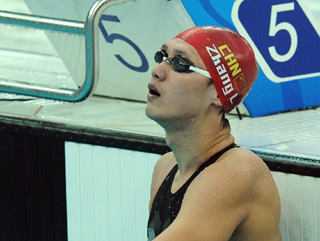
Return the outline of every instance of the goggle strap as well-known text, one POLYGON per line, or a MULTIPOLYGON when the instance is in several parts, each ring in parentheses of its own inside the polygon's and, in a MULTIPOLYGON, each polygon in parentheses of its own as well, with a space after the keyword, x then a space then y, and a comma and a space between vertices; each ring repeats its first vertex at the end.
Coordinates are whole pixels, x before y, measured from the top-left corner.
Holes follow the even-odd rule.
POLYGON ((211 77, 208 71, 202 69, 192 66, 190 66, 189 69, 190 70, 198 73, 208 78, 212 78, 211 77))

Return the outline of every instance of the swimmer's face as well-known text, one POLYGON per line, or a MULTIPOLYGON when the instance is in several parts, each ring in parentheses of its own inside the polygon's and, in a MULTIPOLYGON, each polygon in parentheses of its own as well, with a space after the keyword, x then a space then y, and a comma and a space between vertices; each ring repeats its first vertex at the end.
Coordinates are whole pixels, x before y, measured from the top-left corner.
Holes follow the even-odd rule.
MULTIPOLYGON (((181 124, 187 121, 195 118, 208 107, 210 101, 210 97, 215 90, 211 80, 207 77, 192 71, 178 71, 174 68, 166 61, 159 62, 152 70, 152 77, 149 86, 148 101, 146 109, 146 115, 150 118, 156 121, 163 126, 173 125, 177 123, 181 124)), ((160 50, 170 58, 179 57, 186 59, 198 68, 206 70, 205 66, 197 52, 191 45, 180 39, 175 38, 162 46, 160 50)))

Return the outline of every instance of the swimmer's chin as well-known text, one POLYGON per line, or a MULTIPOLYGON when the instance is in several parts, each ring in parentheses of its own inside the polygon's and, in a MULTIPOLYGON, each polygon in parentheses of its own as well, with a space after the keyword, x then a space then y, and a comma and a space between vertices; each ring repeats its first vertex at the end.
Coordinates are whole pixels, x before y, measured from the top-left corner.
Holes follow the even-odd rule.
POLYGON ((163 120, 163 116, 157 115, 150 110, 149 108, 154 108, 152 107, 147 105, 146 109, 145 110, 145 114, 149 119, 154 121, 159 125, 164 128, 167 125, 163 124, 166 122, 163 120))

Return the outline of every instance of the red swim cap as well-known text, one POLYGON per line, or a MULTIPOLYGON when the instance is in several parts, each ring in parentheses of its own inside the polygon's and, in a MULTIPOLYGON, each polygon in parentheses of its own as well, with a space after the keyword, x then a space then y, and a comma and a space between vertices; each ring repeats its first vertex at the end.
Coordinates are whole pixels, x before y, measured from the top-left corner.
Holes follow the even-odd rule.
POLYGON ((196 49, 211 76, 224 110, 227 114, 235 107, 246 97, 258 75, 258 66, 255 59, 254 53, 249 43, 237 33, 229 29, 225 28, 209 26, 191 28, 181 33, 175 37, 183 40, 196 49))

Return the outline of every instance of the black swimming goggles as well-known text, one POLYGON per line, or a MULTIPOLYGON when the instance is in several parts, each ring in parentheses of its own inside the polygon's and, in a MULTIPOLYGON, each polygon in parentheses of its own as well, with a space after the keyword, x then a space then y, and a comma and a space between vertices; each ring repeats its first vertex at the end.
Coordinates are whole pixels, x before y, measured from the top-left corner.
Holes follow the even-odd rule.
POLYGON ((209 78, 211 78, 211 77, 208 71, 195 67, 193 63, 188 59, 184 57, 180 56, 176 56, 172 58, 168 58, 166 53, 162 51, 157 51, 155 54, 154 59, 157 64, 159 64, 164 61, 166 61, 172 68, 174 70, 178 72, 179 72, 189 73, 193 71, 209 78))

